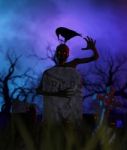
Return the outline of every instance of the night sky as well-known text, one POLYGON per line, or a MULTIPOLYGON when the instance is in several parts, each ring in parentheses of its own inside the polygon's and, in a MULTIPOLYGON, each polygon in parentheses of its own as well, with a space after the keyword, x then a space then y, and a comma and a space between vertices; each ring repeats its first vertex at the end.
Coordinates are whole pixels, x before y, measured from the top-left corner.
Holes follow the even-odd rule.
MULTIPOLYGON (((127 36, 127 0, 44 0, 0 0, 0 47, 1 69, 4 69, 8 66, 4 60, 4 53, 10 49, 18 54, 22 54, 25 56, 31 55, 34 51, 38 56, 46 58, 47 54, 47 46, 50 46, 53 51, 58 44, 58 42, 55 33, 55 29, 60 26, 67 27, 77 31, 85 36, 88 35, 93 37, 97 42, 97 46, 100 52, 105 50, 110 51, 114 53, 120 51, 126 52, 127 48, 127 44, 126 40, 127 36)), ((52 62, 48 61, 41 62, 30 60, 24 57, 20 63, 23 67, 27 67, 25 62, 27 62, 28 67, 34 66, 34 69, 39 73, 47 68, 51 65, 53 65, 52 62)), ((67 43, 70 47, 72 49, 70 59, 82 55, 82 52, 79 50, 86 45, 81 38, 77 37, 67 43)))

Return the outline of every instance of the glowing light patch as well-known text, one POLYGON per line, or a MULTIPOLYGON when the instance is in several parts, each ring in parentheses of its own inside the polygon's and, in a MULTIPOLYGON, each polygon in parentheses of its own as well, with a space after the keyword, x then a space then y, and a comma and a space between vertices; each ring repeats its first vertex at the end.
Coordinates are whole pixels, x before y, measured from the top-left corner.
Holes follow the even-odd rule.
POLYGON ((124 125, 122 120, 116 120, 116 127, 118 128, 122 128, 124 125))

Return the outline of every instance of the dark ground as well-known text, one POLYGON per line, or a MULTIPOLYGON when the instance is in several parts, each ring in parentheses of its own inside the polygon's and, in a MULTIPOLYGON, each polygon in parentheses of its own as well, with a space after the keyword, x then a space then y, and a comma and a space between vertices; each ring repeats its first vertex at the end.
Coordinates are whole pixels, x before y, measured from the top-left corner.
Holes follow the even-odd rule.
POLYGON ((92 117, 88 116, 88 115, 84 117, 84 121, 78 126, 74 126, 76 125, 70 123, 54 124, 47 124, 38 119, 33 118, 28 114, 24 113, 20 114, 9 114, 1 113, 0 116, 0 150, 126 150, 127 136, 126 128, 112 128, 104 124, 102 127, 95 132, 95 128, 96 124, 93 120, 92 117))

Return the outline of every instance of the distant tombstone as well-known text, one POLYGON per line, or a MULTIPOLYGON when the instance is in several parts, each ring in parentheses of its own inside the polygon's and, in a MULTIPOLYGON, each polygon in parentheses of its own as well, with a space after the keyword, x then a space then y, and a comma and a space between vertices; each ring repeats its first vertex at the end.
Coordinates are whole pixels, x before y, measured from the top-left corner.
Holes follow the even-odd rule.
POLYGON ((74 68, 68 67, 54 67, 44 72, 43 77, 42 84, 42 88, 44 91, 51 92, 57 92, 61 90, 69 89, 73 89, 74 91, 74 95, 68 98, 67 97, 49 96, 44 96, 44 120, 56 122, 59 122, 63 120, 69 121, 74 122, 72 121, 77 121, 82 119, 82 112, 83 114, 82 107, 83 107, 82 102, 83 101, 82 96, 81 87, 82 89, 81 78, 79 74, 74 68))
POLYGON ((12 113, 24 113, 28 111, 29 109, 29 104, 27 102, 23 102, 18 100, 16 100, 12 102, 12 113))

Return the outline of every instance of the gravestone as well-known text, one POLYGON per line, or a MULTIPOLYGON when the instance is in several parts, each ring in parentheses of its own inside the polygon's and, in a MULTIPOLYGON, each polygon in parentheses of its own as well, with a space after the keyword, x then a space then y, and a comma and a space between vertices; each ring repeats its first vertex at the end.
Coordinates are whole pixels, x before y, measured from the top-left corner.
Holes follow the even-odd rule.
POLYGON ((68 89, 66 88, 73 89, 74 93, 75 94, 68 98, 67 97, 49 96, 44 96, 44 120, 55 122, 59 122, 63 120, 74 122, 74 121, 78 121, 82 119, 82 115, 83 111, 82 109, 83 105, 82 104, 83 98, 81 89, 82 87, 81 78, 79 74, 74 68, 68 67, 54 67, 44 72, 43 77, 42 84, 42 88, 44 91, 51 92, 59 92, 57 91, 68 89))
POLYGON ((14 100, 12 103, 12 113, 24 113, 28 111, 29 110, 29 106, 30 104, 29 103, 17 100, 14 100))

